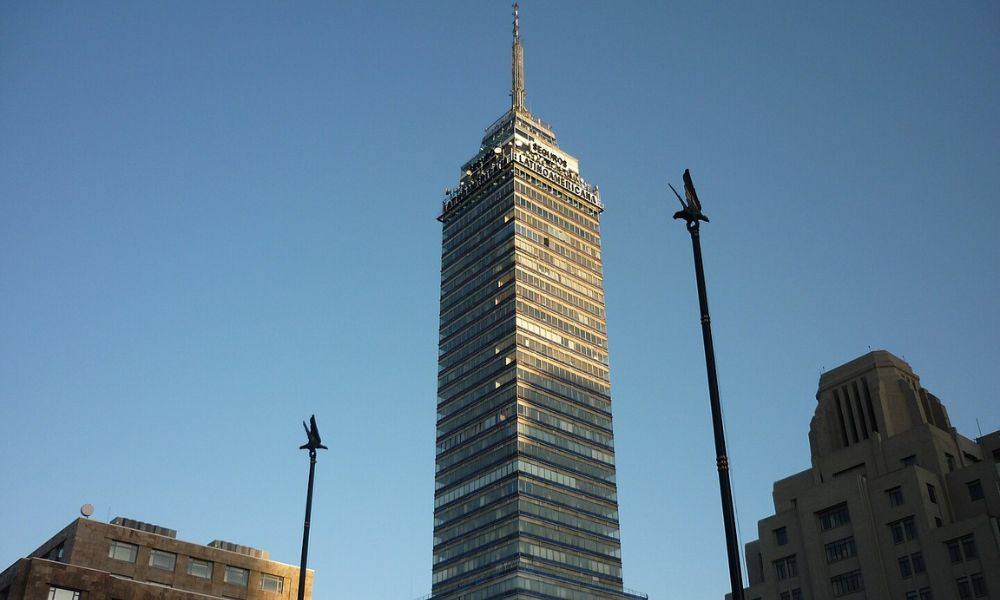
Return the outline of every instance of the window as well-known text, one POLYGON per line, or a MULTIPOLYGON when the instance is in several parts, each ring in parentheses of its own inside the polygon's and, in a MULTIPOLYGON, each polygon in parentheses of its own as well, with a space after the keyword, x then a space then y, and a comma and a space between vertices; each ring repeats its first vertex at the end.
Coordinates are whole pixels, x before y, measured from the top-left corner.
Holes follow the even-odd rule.
POLYGON ((830 579, 833 592, 833 596, 837 597, 860 591, 864 589, 863 582, 860 570, 857 570, 835 576, 830 579))
POLYGON ((81 592, 79 591, 55 587, 50 587, 50 591, 48 596, 48 600, 79 600, 81 596, 81 592))
POLYGON ((786 545, 788 541, 787 532, 786 527, 780 527, 774 530, 775 541, 778 546, 786 545))
POLYGON ((791 555, 774 561, 775 572, 778 580, 783 580, 788 578, 797 576, 797 565, 795 555, 791 555))
POLYGON ((926 570, 925 563, 921 553, 917 552, 909 556, 898 557, 898 561, 901 577, 905 579, 915 575, 924 573, 926 570))
POLYGON ((208 579, 212 579, 213 564, 212 562, 190 558, 188 562, 187 573, 192 576, 208 579))
POLYGON ((948 471, 951 472, 955 470, 955 459, 953 455, 945 453, 945 455, 948 471))
POLYGON ((850 522, 850 518, 846 503, 823 510, 817 513, 821 525, 821 529, 825 531, 833 529, 850 522))
POLYGON ((153 549, 150 552, 149 566, 159 569, 174 571, 176 563, 176 554, 159 550, 153 549))
POLYGON ((856 555, 856 551, 855 544, 852 537, 848 537, 828 543, 825 547, 827 563, 830 564, 834 563, 856 555))
POLYGON ((906 600, 932 600, 931 589, 926 587, 916 591, 910 591, 906 593, 906 600))
POLYGON ((60 561, 64 557, 65 549, 65 542, 61 542, 56 546, 54 547, 47 553, 46 558, 50 560, 56 561, 60 561))
POLYGON ((109 548, 108 558, 129 562, 135 562, 137 554, 138 547, 135 545, 119 541, 112 541, 109 548))
POLYGON ((976 598, 987 597, 987 592, 985 582, 982 573, 979 573, 968 576, 959 577, 956 581, 960 600, 970 600, 975 597, 976 598))
POLYGON ((968 490, 969 490, 970 500, 974 501, 983 499, 984 496, 980 480, 977 479, 966 483, 968 490))
POLYGON ((903 466, 907 466, 914 465, 917 463, 916 459, 916 455, 910 455, 901 459, 900 463, 901 462, 903 466))
POLYGON ((893 543, 898 544, 918 538, 917 537, 917 532, 913 515, 890 523, 888 525, 891 532, 893 543))
POLYGON ((780 596, 780 600, 801 600, 802 598, 801 592, 800 588, 796 588, 789 591, 785 591, 781 592, 780 596))
POLYGON ((283 590, 283 578, 281 577, 264 573, 261 576, 261 590, 270 592, 281 593, 283 590))
POLYGON ((930 502, 937 504, 936 493, 935 489, 933 485, 927 482, 926 487, 927 491, 930 502))
POLYGON ((245 569, 232 566, 226 565, 224 575, 224 582, 235 585, 246 587, 248 583, 249 576, 249 572, 245 569))
POLYGON ((895 487, 890 489, 886 490, 886 494, 888 498, 889 504, 891 506, 898 506, 904 503, 904 500, 901 488, 899 487, 895 487))
POLYGON ((898 559, 898 563, 901 577, 904 579, 908 578, 912 576, 912 569, 909 556, 904 556, 899 558, 898 559))
POLYGON ((978 554, 973 535, 968 535, 945 542, 952 563, 959 563, 977 558, 978 554))

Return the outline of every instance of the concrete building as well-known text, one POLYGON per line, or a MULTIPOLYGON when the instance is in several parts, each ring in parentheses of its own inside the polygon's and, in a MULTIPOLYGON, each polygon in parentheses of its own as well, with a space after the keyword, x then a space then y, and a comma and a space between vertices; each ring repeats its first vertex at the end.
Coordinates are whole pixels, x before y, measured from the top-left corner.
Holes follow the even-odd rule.
POLYGON ((578 160, 559 147, 551 126, 529 112, 525 104, 524 61, 515 5, 510 109, 486 130, 477 153, 463 165, 457 187, 447 192, 439 220, 443 223, 433 575, 433 600, 505 598, 614 599, 638 597, 623 589, 599 221, 603 207, 598 189, 581 178, 578 160))
MULTIPOLYGON (((189 600, 215 598, 250 600, 287 600, 297 597, 299 567, 270 561, 266 551, 220 541, 204 545, 178 540, 174 530, 119 517, 108 523, 82 519, 75 520, 24 559, 20 559, 0 574, 0 600, 189 600)), ((311 598, 312 571, 307 571, 305 598, 311 598)))
POLYGON ((749 576, 746 598, 765 600, 823 599, 950 600, 1000 598, 1000 474, 1000 430, 972 441, 956 432, 941 401, 921 386, 919 378, 907 363, 886 351, 874 351, 822 375, 817 396, 818 403, 809 434, 813 467, 773 484, 775 514, 758 522, 758 539, 746 545, 746 560, 749 576))

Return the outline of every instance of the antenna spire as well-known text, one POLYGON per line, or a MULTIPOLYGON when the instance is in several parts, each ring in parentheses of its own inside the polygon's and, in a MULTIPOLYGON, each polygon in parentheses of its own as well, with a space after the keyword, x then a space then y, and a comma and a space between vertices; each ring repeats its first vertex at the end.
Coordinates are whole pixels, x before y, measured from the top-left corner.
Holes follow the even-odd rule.
POLYGON ((519 6, 517 1, 515 0, 513 7, 513 35, 512 58, 512 110, 526 110, 525 105, 524 71, 523 58, 523 48, 521 44, 519 30, 519 6))

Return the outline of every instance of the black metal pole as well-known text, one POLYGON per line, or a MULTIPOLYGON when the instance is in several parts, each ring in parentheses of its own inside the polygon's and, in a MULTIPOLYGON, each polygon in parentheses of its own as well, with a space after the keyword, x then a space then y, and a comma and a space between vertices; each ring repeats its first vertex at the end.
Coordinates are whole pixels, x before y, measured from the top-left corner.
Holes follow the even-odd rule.
POLYGON ((310 527, 312 498, 313 494, 313 486, 316 458, 316 449, 309 447, 310 468, 309 473, 306 504, 303 535, 298 591, 297 600, 304 600, 306 577, 308 548, 310 527))
POLYGON ((701 315, 701 319, 709 389, 722 506, 733 600, 743 600, 743 584, 735 519, 727 452, 721 412, 721 406, 717 376, 712 335, 700 241, 700 229, 698 221, 688 221, 688 228, 692 241, 701 315))
POLYGON ((701 212, 701 205, 687 169, 684 174, 686 202, 674 190, 684 209, 675 213, 674 219, 684 219, 692 241, 701 316, 701 320, 717 461, 728 560, 733 600, 743 600, 744 594, 735 516, 722 416, 706 287, 700 240, 700 221, 708 222, 708 218, 701 212))

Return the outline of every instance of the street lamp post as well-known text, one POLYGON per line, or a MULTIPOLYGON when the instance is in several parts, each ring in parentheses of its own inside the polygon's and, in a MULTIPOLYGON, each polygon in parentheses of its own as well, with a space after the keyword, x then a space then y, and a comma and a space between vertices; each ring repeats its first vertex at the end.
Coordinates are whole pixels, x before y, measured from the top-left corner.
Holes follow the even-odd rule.
POLYGON ((304 600, 308 550, 314 477, 317 453, 317 449, 328 449, 321 442, 320 436, 314 414, 310 419, 310 424, 303 423, 308 439, 307 443, 299 449, 308 449, 310 464, 305 513, 298 591, 297 600, 304 600))
POLYGON ((700 241, 700 221, 709 222, 708 218, 701 212, 701 205, 693 185, 688 169, 683 173, 686 201, 670 186, 680 201, 683 208, 673 215, 673 219, 684 219, 692 242, 700 307, 703 338, 708 380, 723 516, 733 600, 743 600, 743 584, 729 470, 729 465, 722 419, 713 343, 700 241))

